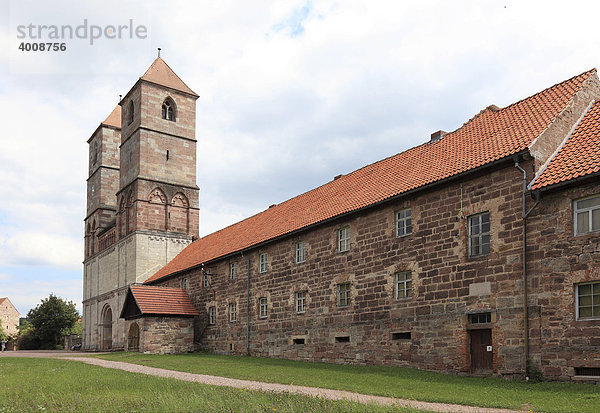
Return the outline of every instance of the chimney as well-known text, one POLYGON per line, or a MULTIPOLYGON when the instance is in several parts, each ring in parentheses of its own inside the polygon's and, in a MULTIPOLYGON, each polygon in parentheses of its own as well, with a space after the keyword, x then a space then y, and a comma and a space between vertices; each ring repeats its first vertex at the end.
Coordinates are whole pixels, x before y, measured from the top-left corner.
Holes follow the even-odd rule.
POLYGON ((431 136, 430 142, 436 142, 442 139, 442 138, 446 133, 445 131, 439 130, 439 131, 432 133, 431 136))

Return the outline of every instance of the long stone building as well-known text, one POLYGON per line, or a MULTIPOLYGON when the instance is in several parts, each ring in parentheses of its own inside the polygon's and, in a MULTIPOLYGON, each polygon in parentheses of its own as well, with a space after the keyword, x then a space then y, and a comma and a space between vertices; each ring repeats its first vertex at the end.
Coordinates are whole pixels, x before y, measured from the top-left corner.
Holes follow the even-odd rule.
MULTIPOLYGON (((198 227, 189 223, 186 232, 168 222, 168 210, 174 208, 174 191, 182 191, 188 203, 188 223, 197 218, 197 194, 191 171, 184 182, 177 179, 181 171, 163 169, 170 146, 158 140, 139 153, 137 173, 128 172, 121 154, 120 170, 110 169, 122 177, 113 204, 120 205, 132 181, 137 183, 135 201, 106 214, 108 219, 88 232, 86 246, 97 245, 86 258, 85 348, 103 348, 108 324, 112 326, 112 345, 143 352, 181 352, 202 348, 213 352, 344 363, 400 365, 456 373, 487 373, 518 378, 539 369, 547 378, 600 380, 600 108, 600 83, 594 69, 555 85, 504 108, 490 105, 453 132, 436 131, 428 142, 345 175, 187 245, 198 227), (173 259, 166 253, 148 264, 150 254, 111 259, 120 265, 101 266, 102 257, 117 253, 131 236, 177 240, 183 248, 173 259), (135 265, 137 275, 117 278, 119 285, 108 292, 94 287, 108 268, 120 275, 122 266, 135 265), (111 246, 100 246, 101 238, 112 230, 115 235, 111 246), (111 321, 102 315, 107 304, 113 313, 111 321), (152 203, 156 192, 164 193, 161 203, 152 203), (165 225, 148 224, 157 214, 165 225), (136 204, 135 214, 126 207, 136 204)), ((148 79, 148 71, 132 89, 146 85, 155 94, 138 102, 131 91, 120 104, 126 108, 132 100, 158 139, 175 139, 165 128, 174 125, 188 133, 189 157, 195 157, 194 118, 168 108, 192 107, 197 96, 191 91, 175 94, 186 85, 148 79)), ((123 136, 143 136, 143 125, 123 130, 123 136)), ((102 216, 88 203, 88 219, 102 216)), ((129 145, 143 147, 146 142, 136 137, 129 145)), ((130 112, 124 110, 120 124, 126 124, 130 112)), ((184 164, 183 170, 193 171, 192 164, 184 164)))

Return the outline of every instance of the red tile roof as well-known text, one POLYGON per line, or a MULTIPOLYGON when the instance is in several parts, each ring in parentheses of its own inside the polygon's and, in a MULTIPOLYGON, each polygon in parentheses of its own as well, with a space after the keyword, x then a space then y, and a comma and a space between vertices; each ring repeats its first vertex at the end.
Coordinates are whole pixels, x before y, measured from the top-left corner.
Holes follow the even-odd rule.
POLYGON ((199 97, 196 93, 191 90, 167 64, 162 58, 158 57, 152 64, 140 79, 144 80, 164 86, 190 94, 199 97))
POLYGON ((600 101, 596 101, 588 111, 570 136, 569 136, 564 144, 551 159, 546 166, 536 178, 531 186, 532 189, 540 189, 595 173, 600 173, 600 101))
POLYGON ((110 126, 121 129, 121 106, 118 104, 109 115, 101 124, 106 126, 110 126))
POLYGON ((144 283, 150 283, 169 275, 244 249, 334 217, 372 205, 398 195, 493 162, 527 149, 532 142, 565 107, 586 80, 597 72, 593 69, 549 88, 502 109, 492 106, 483 110, 457 130, 447 134, 439 141, 426 143, 362 168, 266 210, 260 213, 193 242, 171 261, 144 283))
POLYGON ((198 314, 191 302, 187 293, 184 289, 161 287, 142 285, 132 285, 130 288, 136 303, 142 314, 155 315, 169 315, 192 316, 197 316, 198 314))

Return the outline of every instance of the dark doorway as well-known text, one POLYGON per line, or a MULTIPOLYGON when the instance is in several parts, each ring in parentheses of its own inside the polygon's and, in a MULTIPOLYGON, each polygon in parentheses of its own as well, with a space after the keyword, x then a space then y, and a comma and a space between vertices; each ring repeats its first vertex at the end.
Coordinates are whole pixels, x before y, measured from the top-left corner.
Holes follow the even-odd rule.
POLYGON ((102 349, 107 350, 112 349, 112 310, 107 306, 104 313, 102 327, 102 349))
POLYGON ((492 372, 492 367, 493 354, 492 347, 492 336, 491 329, 480 329, 476 330, 470 330, 471 360, 471 372, 492 372))
POLYGON ((138 324, 134 322, 134 323, 131 324, 128 335, 128 343, 127 350, 130 351, 135 351, 135 352, 139 351, 139 329, 138 324))

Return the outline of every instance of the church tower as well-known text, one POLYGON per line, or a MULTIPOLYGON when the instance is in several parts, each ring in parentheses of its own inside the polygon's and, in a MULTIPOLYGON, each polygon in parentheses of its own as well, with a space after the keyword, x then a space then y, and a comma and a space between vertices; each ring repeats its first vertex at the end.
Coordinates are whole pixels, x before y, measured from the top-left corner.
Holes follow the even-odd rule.
POLYGON ((125 347, 124 321, 118 318, 129 285, 144 281, 173 258, 198 235, 199 210, 198 189, 196 182, 195 106, 198 96, 181 80, 162 58, 158 57, 122 99, 115 109, 90 138, 90 175, 88 179, 88 204, 85 227, 84 296, 84 349, 112 349, 125 347))

